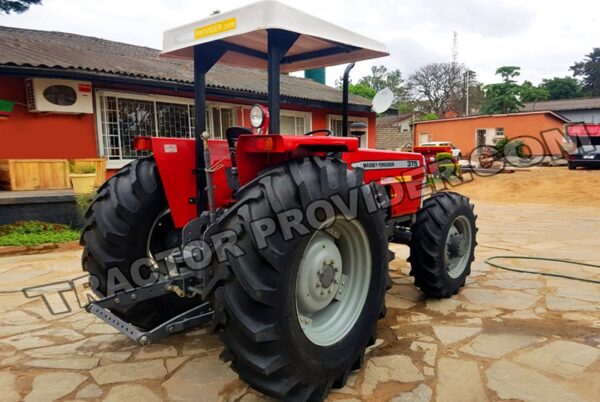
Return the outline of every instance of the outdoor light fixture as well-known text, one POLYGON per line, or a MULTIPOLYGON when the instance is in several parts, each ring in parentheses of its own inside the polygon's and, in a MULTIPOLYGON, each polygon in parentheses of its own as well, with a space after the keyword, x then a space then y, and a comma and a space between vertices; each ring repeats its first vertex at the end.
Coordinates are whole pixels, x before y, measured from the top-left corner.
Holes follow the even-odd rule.
POLYGON ((250 113, 250 121, 253 128, 257 129, 259 135, 266 132, 266 128, 269 123, 269 112, 267 108, 261 105, 257 104, 251 108, 250 113))

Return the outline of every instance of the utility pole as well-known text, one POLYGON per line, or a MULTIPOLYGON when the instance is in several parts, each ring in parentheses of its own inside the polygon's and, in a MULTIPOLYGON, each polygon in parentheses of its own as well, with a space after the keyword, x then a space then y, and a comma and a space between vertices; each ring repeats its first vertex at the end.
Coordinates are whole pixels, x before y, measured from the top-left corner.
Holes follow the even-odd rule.
POLYGON ((458 61, 458 35, 457 31, 453 31, 453 40, 452 57, 452 61, 455 65, 458 61))
POLYGON ((465 73, 465 116, 469 116, 469 95, 470 85, 471 79, 475 79, 475 72, 471 70, 467 70, 465 73))
POLYGON ((465 109, 465 116, 469 116, 469 98, 470 78, 470 72, 469 69, 466 73, 466 99, 465 104, 466 102, 465 109))

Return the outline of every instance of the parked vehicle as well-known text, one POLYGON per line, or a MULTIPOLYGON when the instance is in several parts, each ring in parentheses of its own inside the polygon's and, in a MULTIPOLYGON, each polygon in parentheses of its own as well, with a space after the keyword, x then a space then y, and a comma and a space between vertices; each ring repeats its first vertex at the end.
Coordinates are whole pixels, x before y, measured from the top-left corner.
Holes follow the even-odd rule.
POLYGON ((231 368, 252 387, 279 400, 324 400, 331 387, 343 387, 350 372, 361 368, 366 348, 376 341, 377 320, 385 316, 385 290, 391 286, 387 265, 394 255, 387 249, 390 241, 410 246, 411 275, 422 292, 436 298, 451 297, 463 287, 474 257, 477 227, 470 199, 449 191, 424 199, 425 164, 422 154, 359 148, 359 137, 365 133, 365 124, 348 127, 348 80, 353 63, 346 68, 343 80, 343 137, 335 137, 326 127, 300 136, 280 134, 280 73, 368 59, 388 55, 383 44, 328 23, 276 1, 262 1, 165 32, 163 55, 195 60, 195 138, 136 138, 135 149, 151 151, 153 156, 138 159, 118 172, 101 189, 86 215, 87 221, 82 237, 84 270, 91 274, 90 285, 101 299, 90 303, 86 309, 143 346, 199 324, 210 324, 226 346, 222 357, 232 362, 231 368), (250 112, 251 128, 233 127, 226 131, 226 140, 210 140, 205 132, 205 75, 216 62, 268 70, 268 108, 256 104, 250 112))
POLYGON ((577 167, 592 168, 600 168, 600 145, 583 145, 578 147, 574 153, 569 155, 568 164, 568 168, 572 170, 576 169, 577 167))
POLYGON ((600 124, 576 123, 567 126, 567 135, 569 142, 575 150, 569 154, 568 165, 569 169, 573 170, 579 167, 584 167, 589 168, 600 167, 600 124))
POLYGON ((442 142, 427 142, 420 145, 422 147, 450 147, 451 149, 452 154, 456 161, 462 159, 462 154, 461 150, 449 142, 445 142, 441 141, 442 142))

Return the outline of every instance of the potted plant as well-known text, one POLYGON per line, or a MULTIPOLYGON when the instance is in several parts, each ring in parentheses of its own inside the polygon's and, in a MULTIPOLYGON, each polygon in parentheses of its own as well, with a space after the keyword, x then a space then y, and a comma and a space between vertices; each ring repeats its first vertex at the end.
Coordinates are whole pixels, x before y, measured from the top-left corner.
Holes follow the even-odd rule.
POLYGON ((71 163, 70 166, 70 173, 69 175, 72 185, 75 194, 87 194, 92 193, 94 189, 94 185, 96 174, 96 168, 94 164, 86 163, 77 164, 71 163))

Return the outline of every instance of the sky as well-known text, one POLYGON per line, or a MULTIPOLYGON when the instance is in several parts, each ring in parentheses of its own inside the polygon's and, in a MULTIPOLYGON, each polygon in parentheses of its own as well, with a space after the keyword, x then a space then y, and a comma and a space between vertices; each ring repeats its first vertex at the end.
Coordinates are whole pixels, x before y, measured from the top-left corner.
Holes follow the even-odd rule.
MULTIPOLYGON (((389 69, 400 69, 405 79, 420 66, 428 63, 452 61, 453 51, 453 32, 457 33, 457 60, 476 72, 479 82, 488 83, 499 81, 494 74, 496 68, 506 65, 521 66, 521 78, 539 84, 543 78, 570 75, 569 66, 580 60, 595 47, 600 47, 600 0, 571 0, 567 2, 552 0, 353 0, 280 0, 283 2, 333 23, 383 42, 391 53, 388 57, 358 63, 352 73, 354 81, 370 72, 370 65, 383 64, 389 69)), ((253 2, 249 0, 79 0, 43 0, 42 6, 34 6, 24 14, 0 15, 0 25, 33 29, 61 31, 97 37, 160 49, 164 30, 206 17, 214 10, 226 11, 253 2)), ((331 85, 341 76, 344 66, 327 69, 327 82, 331 85)))

